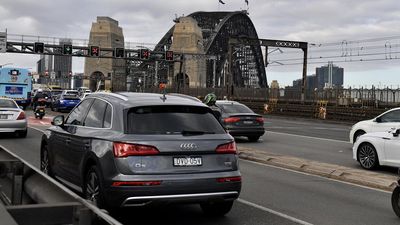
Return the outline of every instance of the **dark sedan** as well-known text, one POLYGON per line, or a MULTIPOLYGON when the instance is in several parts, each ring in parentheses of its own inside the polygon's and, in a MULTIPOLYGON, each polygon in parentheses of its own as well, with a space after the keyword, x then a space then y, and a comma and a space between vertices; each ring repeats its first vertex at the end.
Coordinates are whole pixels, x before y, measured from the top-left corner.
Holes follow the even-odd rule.
POLYGON ((265 132, 264 125, 264 120, 262 116, 253 112, 250 108, 240 103, 233 101, 227 101, 224 100, 216 102, 216 106, 221 110, 221 122, 224 126, 227 131, 233 136, 246 136, 249 140, 254 142, 258 140, 265 132))
POLYGON ((60 94, 54 99, 52 105, 51 104, 51 109, 55 111, 69 111, 73 109, 76 105, 80 103, 81 100, 80 99, 77 95, 71 94, 60 94))
POLYGON ((48 129, 42 139, 41 150, 41 169, 70 187, 82 193, 84 197, 101 208, 114 208, 130 206, 140 206, 156 203, 199 203, 205 213, 213 215, 223 215, 229 212, 241 189, 241 177, 238 166, 238 159, 235 141, 223 128, 214 116, 212 110, 202 103, 186 97, 144 93, 94 93, 84 99, 66 118, 61 115, 53 119, 54 126, 48 129))

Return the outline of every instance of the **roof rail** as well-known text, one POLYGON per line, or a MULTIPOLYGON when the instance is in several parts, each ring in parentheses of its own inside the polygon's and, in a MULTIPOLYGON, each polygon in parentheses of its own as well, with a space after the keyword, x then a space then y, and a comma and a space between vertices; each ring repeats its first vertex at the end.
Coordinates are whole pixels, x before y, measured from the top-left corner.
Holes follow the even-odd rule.
POLYGON ((108 95, 121 99, 121 100, 128 101, 128 100, 129 99, 124 96, 120 94, 115 93, 101 92, 96 92, 93 94, 99 94, 108 95))

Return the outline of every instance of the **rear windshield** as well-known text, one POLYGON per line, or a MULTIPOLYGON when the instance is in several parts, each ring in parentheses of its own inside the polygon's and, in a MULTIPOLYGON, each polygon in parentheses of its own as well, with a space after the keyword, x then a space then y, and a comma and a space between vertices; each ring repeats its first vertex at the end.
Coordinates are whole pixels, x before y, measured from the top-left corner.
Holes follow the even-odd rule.
POLYGON ((5 99, 0 99, 0 108, 18 108, 18 107, 13 101, 5 99))
POLYGON ((228 113, 254 113, 253 111, 246 106, 241 104, 220 104, 217 106, 221 108, 223 112, 228 113))
POLYGON ((67 100, 76 100, 80 98, 76 95, 64 95, 63 94, 62 99, 67 100))
POLYGON ((213 115, 209 108, 204 107, 182 106, 149 106, 147 107, 143 107, 133 108, 129 110, 127 119, 127 130, 129 134, 191 134, 195 135, 206 134, 221 134, 225 133, 223 128, 213 115))

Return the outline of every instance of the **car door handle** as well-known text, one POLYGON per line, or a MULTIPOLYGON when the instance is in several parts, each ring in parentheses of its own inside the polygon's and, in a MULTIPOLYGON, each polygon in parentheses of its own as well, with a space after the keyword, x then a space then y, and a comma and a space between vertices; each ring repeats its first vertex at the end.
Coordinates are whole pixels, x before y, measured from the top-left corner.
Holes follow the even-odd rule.
POLYGON ((67 139, 65 140, 66 144, 70 144, 71 140, 69 139, 67 139))
POLYGON ((385 137, 381 137, 383 138, 381 139, 390 140, 390 138, 385 137))

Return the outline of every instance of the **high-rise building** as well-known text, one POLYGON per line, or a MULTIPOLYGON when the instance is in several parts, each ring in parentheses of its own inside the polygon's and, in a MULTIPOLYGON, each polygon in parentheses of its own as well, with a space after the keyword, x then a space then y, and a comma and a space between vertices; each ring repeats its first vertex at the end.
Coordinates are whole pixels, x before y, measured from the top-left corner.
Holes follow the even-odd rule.
MULTIPOLYGON (((121 59, 101 58, 87 57, 89 58, 85 58, 85 66, 84 75, 89 78, 83 80, 83 85, 93 90, 97 89, 97 88, 116 91, 122 91, 126 90, 126 71, 125 60, 121 59)), ((100 56, 101 54, 101 48, 124 48, 124 41, 123 30, 119 26, 117 21, 109 17, 98 16, 96 22, 92 23, 91 32, 90 30, 89 46, 98 46, 100 49, 100 56)))
MULTIPOLYGON (((54 66, 53 71, 55 72, 56 76, 56 78, 64 78, 69 76, 69 75, 72 71, 72 56, 56 55, 54 57, 54 66)), ((65 44, 72 44, 72 40, 70 39, 61 39, 60 38, 59 43, 61 46, 65 44)), ((63 54, 61 53, 62 49, 54 49, 55 53, 63 54)))
POLYGON ((316 68, 316 72, 317 80, 318 83, 317 88, 320 89, 327 87, 328 88, 343 87, 344 69, 335 65, 334 65, 330 62, 328 65, 316 68))

